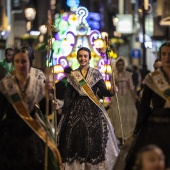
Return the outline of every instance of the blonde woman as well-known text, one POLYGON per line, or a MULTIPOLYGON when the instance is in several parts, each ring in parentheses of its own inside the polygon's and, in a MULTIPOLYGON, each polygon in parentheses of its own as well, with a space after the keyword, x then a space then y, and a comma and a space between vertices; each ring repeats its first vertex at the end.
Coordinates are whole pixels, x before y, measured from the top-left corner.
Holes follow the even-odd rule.
MULTIPOLYGON (((118 91, 117 95, 120 109, 121 118, 122 122, 123 130, 124 137, 125 139, 131 136, 133 132, 136 122, 137 114, 137 110, 135 104, 135 95, 134 88, 132 80, 132 74, 124 69, 126 69, 126 61, 124 57, 119 57, 115 62, 115 72, 114 70, 115 77, 114 75, 115 80, 114 80, 117 87, 118 87, 118 91)), ((122 139, 122 133, 120 124, 120 120, 119 115, 117 103, 116 96, 114 96, 111 98, 111 102, 109 106, 108 113, 112 123, 115 130, 116 137, 120 140, 121 143, 122 139)))

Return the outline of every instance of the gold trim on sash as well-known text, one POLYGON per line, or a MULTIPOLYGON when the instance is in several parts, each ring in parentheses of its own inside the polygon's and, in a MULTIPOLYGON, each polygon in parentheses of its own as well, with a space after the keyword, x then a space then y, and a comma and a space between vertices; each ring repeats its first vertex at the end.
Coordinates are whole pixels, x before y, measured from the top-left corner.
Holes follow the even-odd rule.
POLYGON ((72 71, 71 74, 76 81, 80 86, 85 94, 95 103, 93 104, 96 104, 99 108, 100 109, 108 116, 108 115, 105 109, 102 104, 101 104, 97 98, 88 84, 84 78, 78 70, 74 71, 72 71))
POLYGON ((148 86, 156 93, 164 99, 169 102, 170 102, 170 87, 165 77, 161 71, 155 71, 151 73, 146 77, 146 78, 144 82, 148 86))
POLYGON ((17 113, 28 126, 42 139, 44 143, 47 143, 48 147, 52 150, 58 161, 60 167, 62 164, 62 162, 60 154, 57 147, 56 146, 54 142, 50 140, 49 136, 47 136, 47 134, 41 126, 36 120, 31 117, 22 100, 22 99, 18 93, 17 90, 14 85, 11 79, 3 79, 2 81, 8 96, 8 98, 10 102, 13 106, 17 113))

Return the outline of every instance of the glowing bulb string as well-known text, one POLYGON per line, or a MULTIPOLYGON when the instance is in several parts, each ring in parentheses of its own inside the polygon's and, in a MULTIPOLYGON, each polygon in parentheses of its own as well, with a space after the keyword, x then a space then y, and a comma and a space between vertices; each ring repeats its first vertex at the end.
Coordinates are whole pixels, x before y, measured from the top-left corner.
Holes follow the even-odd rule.
MULTIPOLYGON (((46 70, 46 78, 47 82, 49 82, 50 68, 49 66, 50 54, 52 46, 52 31, 53 27, 52 22, 51 11, 49 10, 47 14, 47 29, 48 37, 47 54, 47 58, 48 62, 46 70)), ((49 108, 49 92, 46 88, 46 119, 47 117, 46 124, 46 138, 45 153, 44 170, 48 170, 48 139, 49 141, 47 134, 48 136, 48 124, 49 108)), ((62 163, 60 154, 58 150, 58 148, 57 150, 56 157, 60 167, 61 170, 62 168, 62 163)), ((55 85, 54 76, 53 78, 53 85, 55 85)), ((54 90, 54 98, 56 94, 55 93, 56 91, 54 90)), ((54 73, 54 66, 53 68, 53 75, 54 73)), ((55 143, 56 145, 56 140, 55 143)), ((57 144, 56 147, 57 148, 57 144)))

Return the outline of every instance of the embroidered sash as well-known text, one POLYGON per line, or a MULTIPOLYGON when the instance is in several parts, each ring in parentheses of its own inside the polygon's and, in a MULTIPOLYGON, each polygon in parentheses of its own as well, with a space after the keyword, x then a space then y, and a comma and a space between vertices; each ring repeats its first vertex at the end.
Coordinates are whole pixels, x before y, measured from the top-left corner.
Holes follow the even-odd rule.
POLYGON ((115 155, 118 156, 119 150, 117 146, 117 143, 116 138, 114 132, 114 130, 109 117, 105 109, 101 103, 99 101, 93 92, 89 85, 81 74, 77 69, 76 71, 72 71, 71 74, 74 79, 79 85, 83 93, 89 97, 96 106, 98 106, 98 108, 102 111, 104 116, 106 119, 109 131, 110 131, 111 139, 115 145, 113 145, 114 149, 115 155))
POLYGON ((76 71, 72 71, 71 74, 76 81, 79 85, 81 88, 81 89, 85 95, 86 95, 93 101, 95 105, 97 105, 99 108, 100 109, 107 115, 107 113, 105 109, 101 103, 100 103, 98 99, 93 92, 89 85, 81 74, 77 69, 76 71))
POLYGON ((52 150, 57 159, 60 166, 62 165, 62 163, 59 151, 55 144, 52 140, 50 140, 49 136, 47 134, 38 122, 30 116, 30 115, 24 104, 24 103, 21 98, 17 91, 17 90, 13 84, 12 80, 7 78, 2 80, 4 86, 7 93, 7 95, 8 99, 13 106, 17 113, 28 126, 42 139, 45 144, 47 143, 48 147, 52 150))
POLYGON ((164 99, 169 102, 170 102, 170 87, 165 77, 161 71, 155 71, 151 73, 146 77, 146 78, 144 82, 149 87, 156 93, 164 99))

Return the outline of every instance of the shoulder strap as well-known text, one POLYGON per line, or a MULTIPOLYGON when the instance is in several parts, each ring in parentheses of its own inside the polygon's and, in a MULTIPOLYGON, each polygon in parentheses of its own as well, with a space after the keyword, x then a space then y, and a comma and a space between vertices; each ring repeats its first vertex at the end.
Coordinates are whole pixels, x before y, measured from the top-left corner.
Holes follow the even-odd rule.
POLYGON ((148 75, 147 76, 144 81, 144 84, 145 82, 148 87, 149 87, 156 93, 164 99, 169 101, 170 103, 170 87, 165 77, 161 71, 155 71, 153 72, 148 75))

